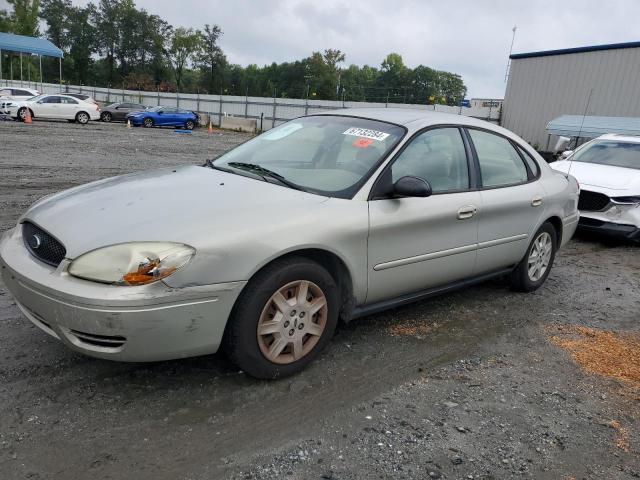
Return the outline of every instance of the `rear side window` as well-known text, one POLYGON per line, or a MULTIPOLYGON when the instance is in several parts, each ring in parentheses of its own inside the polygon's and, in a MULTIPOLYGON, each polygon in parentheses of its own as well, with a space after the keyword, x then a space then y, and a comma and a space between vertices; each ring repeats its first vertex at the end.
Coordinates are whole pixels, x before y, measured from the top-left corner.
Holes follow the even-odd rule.
POLYGON ((480 167, 482 182, 483 187, 496 187, 505 186, 528 182, 528 176, 527 169, 522 159, 516 150, 506 138, 490 133, 478 130, 469 129, 469 131, 477 154, 480 167))
POLYGON ((528 166, 534 178, 538 176, 540 172, 539 168, 537 163, 527 151, 522 148, 523 147, 518 146, 518 149, 528 166))
POLYGON ((61 102, 59 103, 70 104, 78 104, 78 101, 72 98, 60 97, 61 102))

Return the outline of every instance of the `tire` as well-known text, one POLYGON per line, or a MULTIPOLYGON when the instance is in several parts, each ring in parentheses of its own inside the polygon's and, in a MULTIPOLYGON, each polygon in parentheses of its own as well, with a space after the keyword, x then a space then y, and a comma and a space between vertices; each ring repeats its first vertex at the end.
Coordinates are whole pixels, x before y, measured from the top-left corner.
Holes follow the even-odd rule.
POLYGON ((144 119, 142 123, 143 127, 148 128, 154 127, 155 123, 153 119, 148 117, 144 119))
POLYGON ((523 292, 529 292, 537 290, 546 280, 552 268, 558 246, 557 241, 558 236, 555 227, 549 222, 545 222, 535 234, 530 244, 524 257, 511 274, 510 283, 512 290, 523 292))
POLYGON ((237 300, 227 325, 223 341, 223 348, 232 362, 243 371, 256 378, 271 379, 288 376, 299 372, 314 360, 331 339, 335 330, 339 314, 339 297, 338 288, 332 276, 318 263, 302 257, 294 257, 275 261, 257 274, 251 279, 237 300), (281 310, 276 305, 285 305, 281 310), (304 301, 297 300, 299 295, 304 301))
POLYGON ((191 120, 185 121, 184 128, 188 130, 193 130, 195 127, 195 122, 191 120))
POLYGON ((75 121, 80 124, 84 125, 88 123, 90 119, 90 117, 88 113, 84 112, 78 112, 75 117, 75 121))
POLYGON ((111 122, 113 118, 111 113, 109 112, 103 112, 101 115, 101 121, 106 122, 111 122))
MULTIPOLYGON (((27 109, 27 107, 21 107, 17 112, 17 114, 16 119, 20 121, 24 122, 25 120, 27 109)), ((32 119, 33 117, 33 112, 30 111, 31 115, 32 119)))

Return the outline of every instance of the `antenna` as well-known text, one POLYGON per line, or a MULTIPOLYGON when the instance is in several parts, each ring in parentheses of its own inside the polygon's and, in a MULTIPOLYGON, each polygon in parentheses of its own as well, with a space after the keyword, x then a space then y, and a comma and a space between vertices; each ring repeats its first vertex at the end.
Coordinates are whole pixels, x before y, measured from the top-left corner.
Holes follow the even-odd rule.
MULTIPOLYGON (((590 103, 593 91, 593 88, 591 88, 588 95, 580 127, 577 138, 576 139, 576 149, 578 146, 577 144, 580 138, 583 128, 590 103)), ((567 173, 567 177, 570 173, 573 161, 574 160, 570 160, 570 164, 567 173)), ((571 155, 571 158, 573 158, 573 155, 571 155)))
POLYGON ((509 56, 505 74, 505 82, 506 84, 509 74, 510 67, 511 61, 511 56, 513 49, 517 27, 517 26, 513 25, 515 26, 512 29, 512 40, 509 52, 509 56))

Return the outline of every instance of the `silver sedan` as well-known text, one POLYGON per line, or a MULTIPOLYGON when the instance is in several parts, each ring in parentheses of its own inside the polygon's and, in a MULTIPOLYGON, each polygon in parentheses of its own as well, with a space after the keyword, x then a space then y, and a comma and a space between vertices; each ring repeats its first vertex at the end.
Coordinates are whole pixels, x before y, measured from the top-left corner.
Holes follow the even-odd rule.
POLYGON ((213 353, 222 346, 239 368, 256 377, 271 378, 296 373, 314 359, 330 340, 339 319, 347 320, 499 276, 506 276, 516 291, 535 291, 548 277, 557 250, 571 238, 578 223, 578 184, 571 176, 553 171, 529 145, 507 130, 473 118, 423 111, 388 108, 334 111, 295 119, 258 136, 205 165, 158 170, 112 178, 77 187, 40 200, 21 217, 17 226, 4 234, 0 244, 2 277, 25 316, 41 329, 77 351, 100 358, 127 361, 153 361, 213 353))

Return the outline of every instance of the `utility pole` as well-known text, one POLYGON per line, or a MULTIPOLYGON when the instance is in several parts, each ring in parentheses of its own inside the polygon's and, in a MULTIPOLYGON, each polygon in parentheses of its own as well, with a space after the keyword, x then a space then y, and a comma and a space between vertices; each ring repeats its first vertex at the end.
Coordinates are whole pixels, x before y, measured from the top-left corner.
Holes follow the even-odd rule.
POLYGON ((509 52, 509 56, 505 74, 505 83, 506 83, 508 79, 511 61, 511 57, 516 34, 517 26, 512 27, 512 40, 509 52))

